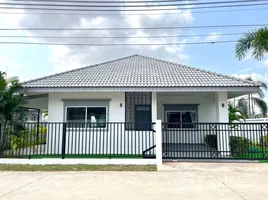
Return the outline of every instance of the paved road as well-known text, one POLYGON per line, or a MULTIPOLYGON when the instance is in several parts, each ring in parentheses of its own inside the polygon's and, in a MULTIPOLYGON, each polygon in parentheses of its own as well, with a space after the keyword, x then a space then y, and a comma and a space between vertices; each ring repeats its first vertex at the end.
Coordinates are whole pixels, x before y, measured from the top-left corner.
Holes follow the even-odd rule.
POLYGON ((263 200, 268 199, 268 164, 262 164, 248 163, 244 164, 220 163, 215 164, 205 163, 171 163, 164 166, 161 172, 0 172, 0 200, 16 200, 20 199, 27 200, 86 200, 108 200, 112 199, 121 200, 189 200, 239 200, 243 199, 252 200, 263 200))

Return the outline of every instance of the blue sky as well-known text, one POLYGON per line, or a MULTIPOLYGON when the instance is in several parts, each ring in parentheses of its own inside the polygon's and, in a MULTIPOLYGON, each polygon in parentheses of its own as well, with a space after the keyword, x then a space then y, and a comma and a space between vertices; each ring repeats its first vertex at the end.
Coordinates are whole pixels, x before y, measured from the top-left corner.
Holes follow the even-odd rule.
MULTIPOLYGON (((8 66, 8 76, 19 76, 22 81, 48 75, 54 73, 88 65, 133 54, 138 53, 173 61, 220 73, 239 76, 243 78, 249 75, 253 75, 253 78, 268 82, 268 64, 267 57, 262 61, 256 61, 248 57, 242 61, 237 60, 234 53, 235 43, 229 43, 225 44, 191 45, 170 49, 164 48, 157 49, 151 48, 111 48, 101 47, 97 48, 87 47, 73 47, 61 46, 57 47, 26 45, 0 45, 0 70, 5 71, 8 66)), ((95 17, 89 16, 60 16, 36 15, 0 15, 0 27, 61 27, 65 26, 76 27, 117 27, 138 26, 142 27, 159 26, 172 26, 188 25, 192 26, 207 25, 236 24, 268 24, 266 17, 267 10, 251 10, 253 11, 235 12, 190 13, 181 15, 163 15, 161 19, 150 18, 146 17, 131 17, 121 16, 113 20, 111 16, 99 16, 95 17), (125 23, 118 23, 120 19, 125 23)), ((199 29, 178 31, 178 35, 224 33, 245 32, 254 28, 226 28, 224 29, 199 29)), ((2 32, 1 35, 29 35, 29 39, 19 39, 21 41, 37 41, 46 42, 46 40, 35 39, 34 36, 39 34, 48 35, 48 33, 27 32, 2 32)), ((240 36, 222 36, 214 40, 236 40, 240 36)), ((207 37, 200 37, 198 38, 187 38, 187 42, 204 41, 207 37)), ((0 38, 1 41, 17 41, 18 39, 8 39, 0 38)), ((73 33, 62 33, 49 33, 56 35, 69 34, 76 35, 73 33)), ((76 33, 84 36, 92 33, 76 33)), ((154 33, 134 33, 137 35, 154 33)), ((174 32, 168 34, 174 36, 174 32)), ((63 42, 72 42, 67 40, 62 41, 63 42)), ((55 40, 48 42, 55 42, 55 40)))

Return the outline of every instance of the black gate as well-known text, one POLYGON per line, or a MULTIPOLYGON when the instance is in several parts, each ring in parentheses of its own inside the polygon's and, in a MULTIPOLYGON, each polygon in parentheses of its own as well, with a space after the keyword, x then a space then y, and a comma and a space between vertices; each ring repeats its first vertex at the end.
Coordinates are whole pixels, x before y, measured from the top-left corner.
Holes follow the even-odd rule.
POLYGON ((232 159, 255 160, 268 160, 268 124, 264 123, 163 123, 162 138, 163 145, 162 146, 162 153, 163 159, 232 159))

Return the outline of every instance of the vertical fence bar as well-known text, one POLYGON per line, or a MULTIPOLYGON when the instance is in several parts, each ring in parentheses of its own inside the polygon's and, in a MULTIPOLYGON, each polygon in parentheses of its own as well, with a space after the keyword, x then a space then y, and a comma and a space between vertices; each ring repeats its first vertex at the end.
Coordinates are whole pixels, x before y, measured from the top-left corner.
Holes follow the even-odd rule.
POLYGON ((63 123, 63 127, 62 138, 62 159, 66 158, 65 157, 65 153, 66 143, 66 123, 63 123))

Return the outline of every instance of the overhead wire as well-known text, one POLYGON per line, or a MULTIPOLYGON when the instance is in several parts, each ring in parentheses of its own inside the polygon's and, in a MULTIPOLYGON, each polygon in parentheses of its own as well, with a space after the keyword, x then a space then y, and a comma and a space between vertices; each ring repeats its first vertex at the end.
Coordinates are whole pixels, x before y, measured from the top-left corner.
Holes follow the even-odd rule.
POLYGON ((263 2, 267 2, 267 0, 237 0, 233 1, 228 1, 200 2, 189 3, 163 4, 156 4, 136 5, 92 5, 68 4, 57 4, 57 2, 53 4, 46 3, 44 4, 20 3, 1 3, 1 5, 16 6, 36 6, 45 7, 43 6, 50 7, 69 7, 69 8, 73 7, 94 8, 107 8, 105 7, 112 8, 117 8, 140 7, 144 8, 153 7, 161 7, 180 6, 192 6, 201 5, 228 4, 247 3, 263 2))
MULTIPOLYGON (((82 16, 80 15, 93 16, 100 15, 107 16, 111 16, 116 15, 114 16, 121 15, 128 16, 145 15, 143 16, 150 15, 160 15, 164 13, 141 13, 70 13, 48 12, 13 12, 7 11, 9 12, 0 12, 0 14, 10 14, 19 15, 23 14, 32 15, 38 14, 47 15, 63 15, 70 16, 74 15, 82 16)), ((213 10, 194 11, 191 11, 192 14, 202 14, 220 12, 236 12, 253 11, 264 10, 268 10, 268 6, 264 8, 240 9, 213 10)), ((165 15, 185 15, 185 12, 166 12, 165 15)))
POLYGON ((11 31, 9 30, 16 31, 27 30, 46 31, 60 31, 64 30, 73 31, 79 30, 80 31, 86 31, 88 30, 93 31, 112 30, 147 30, 176 29, 199 29, 222 28, 232 28, 251 27, 259 27, 268 26, 268 24, 225 24, 223 25, 211 25, 191 26, 176 26, 156 27, 120 27, 100 28, 64 28, 66 27, 58 28, 36 28, 32 27, 18 28, 8 28, 0 27, 0 31, 11 31))
MULTIPOLYGON (((97 1, 90 1, 80 0, 76 1, 72 0, 14 0, 12 1, 23 2, 55 2, 72 3, 105 3, 136 3, 158 3, 175 2, 179 2, 186 1, 184 0, 147 0, 146 2, 146 0, 128 1, 97 1)), ((193 1, 200 1, 198 0, 187 0, 188 1, 192 2, 193 1)))
POLYGON ((257 3, 254 3, 250 4, 244 4, 228 5, 224 5, 208 6, 196 7, 192 7, 190 8, 185 5, 187 7, 183 7, 163 8, 156 8, 136 9, 73 9, 57 8, 39 7, 9 7, 4 6, 0 7, 0 9, 4 9, 21 10, 21 9, 28 10, 40 10, 45 11, 43 10, 50 11, 74 11, 101 12, 119 12, 117 11, 124 12, 128 12, 147 11, 163 11, 182 10, 194 10, 201 9, 220 8, 225 8, 242 7, 259 6, 263 6, 268 5, 268 3, 261 3, 255 4, 257 3))
POLYGON ((237 40, 227 40, 225 41, 214 41, 208 42, 191 42, 167 43, 94 43, 54 43, 48 42, 44 43, 38 42, 11 42, 1 41, 0 44, 7 44, 12 45, 10 44, 25 45, 53 45, 57 46, 61 45, 72 46, 112 46, 170 46, 189 45, 208 44, 213 44, 232 43, 237 42, 237 40))
MULTIPOLYGON (((9 35, 0 35, 0 38, 27 38, 31 37, 38 38, 49 38, 54 39, 52 38, 61 39, 111 39, 116 38, 135 39, 154 38, 173 38, 192 37, 206 37, 212 35, 210 34, 196 34, 198 35, 193 34, 191 35, 161 35, 143 36, 39 36, 41 35, 35 36, 9 35)), ((216 33, 213 35, 217 36, 236 35, 240 35, 244 33, 216 33)))

